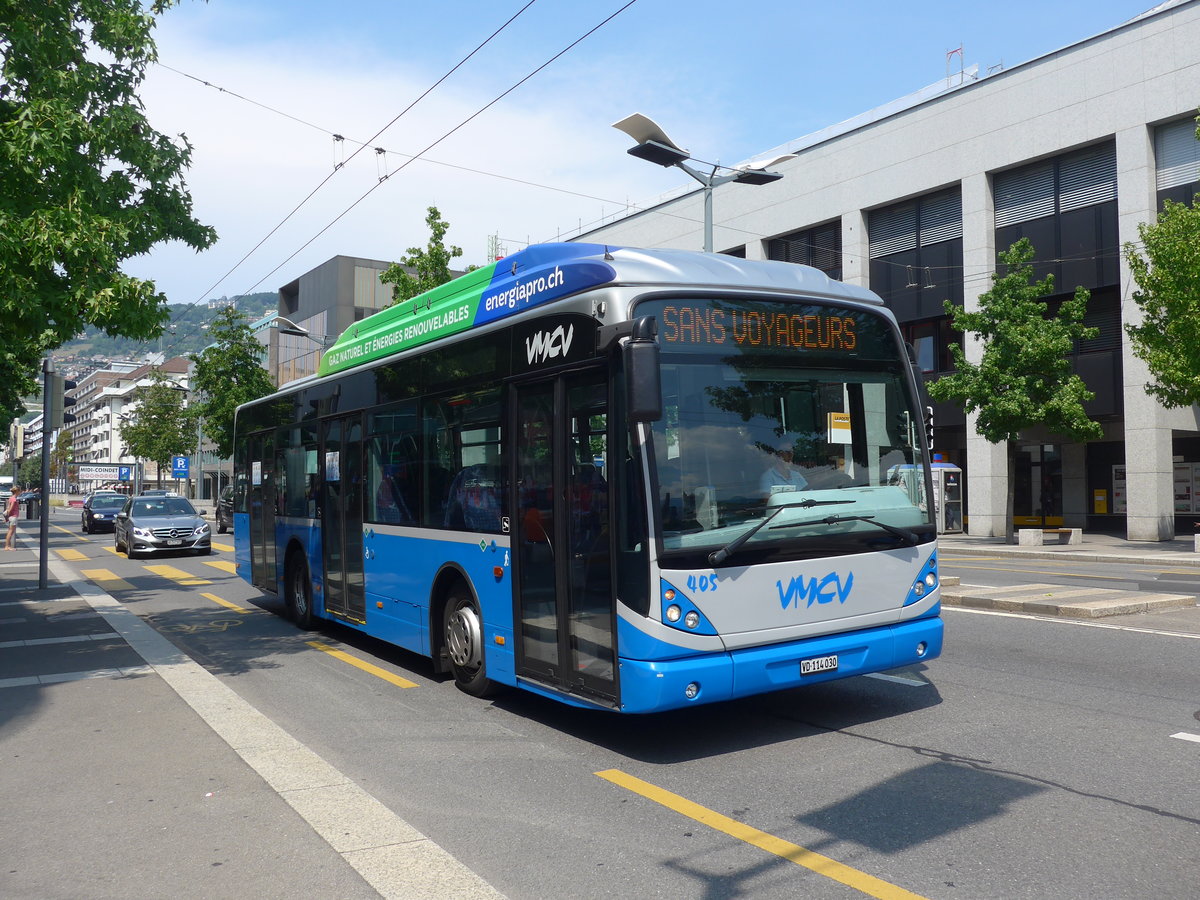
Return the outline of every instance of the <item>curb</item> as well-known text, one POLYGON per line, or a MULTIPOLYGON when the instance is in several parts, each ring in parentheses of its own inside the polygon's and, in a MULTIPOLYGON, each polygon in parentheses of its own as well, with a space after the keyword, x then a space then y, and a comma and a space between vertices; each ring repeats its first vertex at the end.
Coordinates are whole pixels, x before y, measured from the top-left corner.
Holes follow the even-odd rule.
POLYGON ((1025 613, 1047 616, 1088 619, 1196 607, 1197 599, 1189 595, 1160 594, 1072 587, 1053 584, 1031 584, 1007 587, 960 585, 947 585, 945 579, 942 586, 941 602, 947 606, 1025 613))

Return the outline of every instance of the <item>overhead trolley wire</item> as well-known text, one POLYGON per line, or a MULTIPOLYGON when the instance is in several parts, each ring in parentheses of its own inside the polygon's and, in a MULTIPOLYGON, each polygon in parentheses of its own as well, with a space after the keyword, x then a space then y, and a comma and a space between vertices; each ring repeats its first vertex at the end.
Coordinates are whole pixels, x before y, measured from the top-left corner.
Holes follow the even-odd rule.
POLYGON ((531 71, 504 91, 413 156, 394 171, 381 176, 379 180, 332 220, 273 269, 267 273, 243 293, 250 293, 264 281, 293 259, 356 207, 386 181, 444 141, 532 78, 633 5, 638 0, 629 0, 625 4, 578 38, 531 71))
MULTIPOLYGON (((489 36, 446 72, 369 139, 355 150, 349 158, 340 162, 289 212, 240 259, 195 301, 200 302, 236 270, 288 221, 348 163, 366 147, 410 111, 532 6, 538 0, 529 0, 523 6, 489 36)), ((231 95, 312 128, 331 133, 312 123, 257 102, 165 65, 169 70, 231 95)))

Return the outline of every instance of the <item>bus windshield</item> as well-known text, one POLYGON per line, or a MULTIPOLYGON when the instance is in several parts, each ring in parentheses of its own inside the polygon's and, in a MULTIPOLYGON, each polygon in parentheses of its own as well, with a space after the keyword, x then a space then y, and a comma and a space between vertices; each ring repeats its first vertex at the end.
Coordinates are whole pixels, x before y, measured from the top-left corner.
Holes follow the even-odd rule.
POLYGON ((932 536, 932 517, 927 500, 917 412, 906 384, 907 359, 887 320, 875 313, 814 304, 701 301, 657 301, 639 306, 638 314, 657 314, 660 330, 664 416, 652 426, 657 492, 657 517, 663 554, 718 551, 759 525, 729 564, 744 563, 746 555, 834 553, 914 543, 932 536))

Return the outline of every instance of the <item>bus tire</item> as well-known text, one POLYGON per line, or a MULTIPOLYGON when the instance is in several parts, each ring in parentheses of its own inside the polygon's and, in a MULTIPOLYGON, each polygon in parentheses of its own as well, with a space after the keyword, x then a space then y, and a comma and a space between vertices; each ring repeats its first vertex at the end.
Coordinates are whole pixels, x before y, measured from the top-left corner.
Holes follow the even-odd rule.
POLYGON ((290 618, 302 630, 313 630, 316 626, 316 620, 313 613, 311 582, 306 561, 298 554, 293 554, 288 563, 286 581, 287 586, 286 602, 290 618))
POLYGON ((450 591, 445 607, 443 626, 443 640, 457 688, 475 697, 486 697, 495 692, 497 686, 487 678, 483 652, 483 640, 482 623, 478 605, 468 588, 459 581, 450 591))

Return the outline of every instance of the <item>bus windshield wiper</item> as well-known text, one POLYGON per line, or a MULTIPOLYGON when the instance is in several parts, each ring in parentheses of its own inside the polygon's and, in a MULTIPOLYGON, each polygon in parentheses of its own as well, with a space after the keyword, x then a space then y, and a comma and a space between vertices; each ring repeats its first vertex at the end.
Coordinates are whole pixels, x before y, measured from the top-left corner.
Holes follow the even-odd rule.
POLYGON ((755 534, 769 523, 783 510, 795 508, 809 508, 825 505, 838 505, 857 502, 852 500, 817 500, 811 498, 801 501, 778 505, 761 520, 748 530, 737 537, 723 547, 710 553, 708 557, 709 564, 714 566, 719 565, 735 552, 755 534))
POLYGON ((873 515, 842 516, 834 514, 823 518, 797 522, 792 522, 774 526, 772 528, 786 528, 820 524, 832 525, 847 522, 859 521, 867 522, 900 538, 909 546, 915 546, 919 540, 917 533, 904 527, 894 526, 876 520, 873 515))

